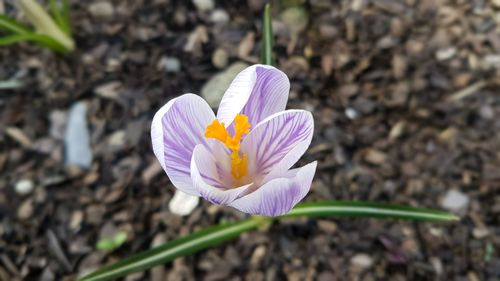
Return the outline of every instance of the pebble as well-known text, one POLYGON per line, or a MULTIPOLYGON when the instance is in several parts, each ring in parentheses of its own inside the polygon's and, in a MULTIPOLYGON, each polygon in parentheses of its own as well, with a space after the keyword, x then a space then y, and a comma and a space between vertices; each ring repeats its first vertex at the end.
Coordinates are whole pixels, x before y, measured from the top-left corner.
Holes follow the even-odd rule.
POLYGON ((217 9, 211 12, 210 18, 211 22, 218 24, 223 24, 229 22, 230 18, 229 14, 224 10, 222 9, 217 9))
POLYGON ((188 215, 195 209, 199 202, 199 197, 197 196, 190 195, 178 190, 177 189, 173 197, 170 201, 169 204, 169 208, 170 212, 180 216, 184 216, 188 215))
POLYGON ((31 180, 27 179, 22 179, 15 184, 15 188, 14 188, 17 194, 22 195, 26 195, 32 192, 34 188, 34 184, 31 180))
POLYGON ((283 22, 289 29, 292 33, 296 34, 304 30, 307 26, 309 19, 307 11, 304 8, 300 7, 290 7, 281 13, 280 17, 283 22))
POLYGON ((219 104, 223 95, 235 77, 239 73, 249 65, 242 62, 237 62, 229 66, 225 71, 224 71, 215 75, 202 87, 201 92, 202 97, 205 99, 212 108, 216 108, 219 104))
POLYGON ((474 238, 478 239, 482 239, 488 236, 489 236, 489 230, 487 228, 483 227, 477 227, 473 229, 473 234, 474 238))
POLYGON ((447 60, 455 56, 456 52, 457 52, 456 48, 452 47, 450 47, 448 48, 442 49, 437 51, 436 54, 436 58, 441 61, 443 60, 447 60))
POLYGON ((469 202, 470 201, 468 196, 460 191, 456 190, 449 190, 444 197, 441 202, 441 205, 443 208, 455 213, 463 215, 465 212, 468 206, 469 202))
POLYGON ((212 57, 212 64, 217 68, 222 69, 226 67, 228 63, 228 55, 227 51, 221 48, 218 48, 213 52, 212 57))
POLYGON ((490 120, 494 119, 495 115, 495 113, 493 109, 490 105, 482 105, 479 110, 479 114, 483 119, 490 120))
POLYGON ((193 3, 196 7, 198 11, 203 12, 213 10, 215 6, 215 4, 214 0, 193 0, 193 3))
POLYGON ((107 140, 108 141, 108 145, 114 150, 119 150, 125 146, 126 142, 126 135, 125 130, 120 130, 116 131, 109 136, 107 140))
POLYGON ((266 254, 267 250, 266 246, 262 245, 259 245, 254 251, 252 254, 250 262, 251 267, 256 268, 258 268, 266 254))
POLYGON ((356 119, 361 115, 353 108, 349 107, 345 109, 345 114, 348 118, 352 120, 356 119))
POLYGON ((90 145, 90 139, 86 117, 86 105, 82 102, 76 102, 71 108, 68 115, 68 119, 64 138, 65 152, 65 162, 66 166, 77 166, 86 169, 90 168, 92 161, 92 151, 90 145))
POLYGON ((34 208, 32 199, 27 199, 21 204, 17 211, 17 218, 21 220, 25 220, 31 218, 33 214, 33 210, 34 208))
POLYGON ((318 228, 326 233, 331 234, 336 233, 338 228, 336 223, 328 220, 318 220, 317 225, 318 223, 318 228))
POLYGON ((181 69, 181 63, 179 59, 175 57, 171 57, 163 56, 160 60, 158 64, 158 68, 159 70, 163 70, 167 72, 174 73, 179 72, 181 69))
POLYGON ((373 258, 366 254, 355 254, 350 260, 351 264, 355 266, 359 267, 363 269, 366 269, 371 267, 373 263, 373 258))
POLYGON ((88 7, 88 9, 91 15, 96 18, 103 19, 111 19, 113 16, 115 11, 113 6, 111 2, 105 1, 100 1, 92 3, 88 7))
POLYGON ((50 122, 50 136, 55 139, 58 140, 63 140, 64 138, 64 133, 66 125, 67 115, 66 111, 57 110, 53 110, 55 111, 50 112, 49 118, 50 122))

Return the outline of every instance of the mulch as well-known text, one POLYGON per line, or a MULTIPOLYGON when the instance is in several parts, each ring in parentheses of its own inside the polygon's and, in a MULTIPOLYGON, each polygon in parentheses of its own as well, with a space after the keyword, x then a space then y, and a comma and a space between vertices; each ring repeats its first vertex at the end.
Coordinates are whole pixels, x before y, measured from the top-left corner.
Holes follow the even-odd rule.
MULTIPOLYGON (((341 199, 397 203, 443 209, 443 200, 451 189, 461 192, 469 202, 458 211, 461 222, 438 224, 369 219, 297 219, 274 224, 270 229, 248 233, 222 245, 145 272, 130 275, 124 280, 500 280, 500 118, 500 5, 497 1, 391 0, 311 1, 282 1, 274 6, 274 17, 276 66, 286 72, 292 81, 288 107, 311 110, 316 118, 313 144, 300 163, 319 160, 318 171, 306 201, 341 199), (307 25, 297 27, 279 15, 297 2, 307 25)), ((155 111, 170 99, 186 92, 200 93, 202 86, 215 74, 235 62, 258 63, 263 0, 216 1, 217 17, 213 10, 199 11, 191 1, 157 0, 111 1, 110 11, 91 12, 91 3, 72 1, 71 10, 77 50, 65 57, 26 43, 0 49, 0 80, 19 79, 25 86, 14 90, 0 90, 0 280, 72 280, 105 264, 219 222, 240 220, 247 216, 233 209, 204 202, 187 217, 170 214, 167 204, 175 191, 152 153, 148 128, 155 111), (63 136, 68 110, 77 100, 85 103, 93 153, 92 165, 88 170, 65 167, 63 136), (126 231, 129 240, 112 252, 95 250, 96 241, 116 231, 126 231), (32 190, 22 194, 15 187, 22 179, 33 184, 32 190), (227 54, 228 62, 213 57, 215 52, 227 54), (180 62, 166 70, 165 60, 180 62)))

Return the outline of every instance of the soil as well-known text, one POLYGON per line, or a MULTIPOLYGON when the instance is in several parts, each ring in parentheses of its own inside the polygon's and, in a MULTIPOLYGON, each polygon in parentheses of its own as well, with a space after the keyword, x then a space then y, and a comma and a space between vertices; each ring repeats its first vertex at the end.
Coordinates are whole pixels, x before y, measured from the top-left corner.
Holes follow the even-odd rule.
MULTIPOLYGON (((345 1, 278 1, 273 5, 276 66, 288 74, 292 84, 288 107, 312 110, 316 122, 313 144, 300 163, 319 160, 318 170, 306 201, 341 199, 408 204, 414 206, 454 210, 462 219, 455 223, 419 223, 373 219, 298 219, 274 224, 270 229, 249 233, 219 246, 142 273, 129 275, 125 280, 500 280, 500 95, 500 1, 390 0, 363 0, 345 1), (300 10, 291 21, 281 13, 297 3, 300 10), (463 198, 444 204, 451 191, 463 198)), ((58 55, 29 43, 0 48, 0 80, 19 79, 25 86, 11 90, 0 90, 0 280, 72 280, 103 265, 221 221, 236 221, 247 216, 233 209, 203 202, 186 218, 169 213, 168 204, 175 190, 152 154, 149 129, 154 112, 170 99, 186 92, 198 93, 208 80, 234 62, 258 63, 263 0, 219 1, 203 12, 190 1, 158 0, 122 0, 96 10, 94 1, 71 1, 72 22, 77 49, 68 56, 58 55), (67 112, 76 101, 85 102, 93 154, 92 166, 86 170, 65 167, 63 138, 67 112), (114 252, 94 249, 98 240, 119 230, 128 233, 128 240, 114 252)))

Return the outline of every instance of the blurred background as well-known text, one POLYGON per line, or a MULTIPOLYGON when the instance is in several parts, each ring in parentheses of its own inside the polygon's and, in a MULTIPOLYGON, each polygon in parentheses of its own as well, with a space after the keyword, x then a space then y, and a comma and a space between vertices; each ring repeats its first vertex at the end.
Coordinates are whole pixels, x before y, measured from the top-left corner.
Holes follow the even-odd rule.
MULTIPOLYGON (((264 231, 253 232, 217 247, 145 272, 130 275, 125 280, 444 280, 500 280, 500 269, 500 86, 500 0, 356 0, 350 1, 286 0, 272 2, 276 66, 287 73, 292 83, 288 107, 312 110, 316 122, 313 143, 301 163, 319 160, 318 171, 306 201, 341 199, 399 203, 448 210, 462 217, 459 223, 434 224, 367 219, 306 219, 281 222, 264 231)), ((247 65, 259 62, 261 23, 264 0, 230 1, 201 0, 185 1, 163 0, 96 0, 71 2, 70 8, 76 49, 69 55, 59 55, 29 43, 0 48, 0 80, 12 83, 0 90, 0 280, 72 280, 105 264, 216 223, 241 219, 247 216, 236 210, 203 202, 187 216, 173 215, 168 206, 175 190, 152 153, 149 131, 151 119, 156 110, 170 99, 187 92, 201 94, 214 108, 233 77, 247 65), (95 246, 120 236, 117 245, 95 246)), ((11 0, 0 0, 2 11, 23 20, 11 0)))

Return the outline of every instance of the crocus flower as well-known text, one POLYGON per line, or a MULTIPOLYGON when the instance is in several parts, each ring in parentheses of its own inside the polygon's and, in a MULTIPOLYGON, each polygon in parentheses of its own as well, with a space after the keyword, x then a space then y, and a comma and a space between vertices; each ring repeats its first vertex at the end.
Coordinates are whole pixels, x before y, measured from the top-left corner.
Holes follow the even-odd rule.
POLYGON ((194 196, 200 196, 215 204, 228 205, 246 213, 267 216, 277 216, 288 212, 308 193, 318 163, 313 162, 302 167, 291 169, 308 148, 311 142, 314 124, 312 114, 303 110, 285 110, 290 86, 288 77, 281 71, 271 66, 261 65, 253 65, 239 73, 225 92, 216 115, 207 103, 199 96, 192 94, 186 94, 171 100, 158 111, 153 118, 151 132, 154 153, 173 184, 178 190, 194 196))

